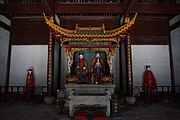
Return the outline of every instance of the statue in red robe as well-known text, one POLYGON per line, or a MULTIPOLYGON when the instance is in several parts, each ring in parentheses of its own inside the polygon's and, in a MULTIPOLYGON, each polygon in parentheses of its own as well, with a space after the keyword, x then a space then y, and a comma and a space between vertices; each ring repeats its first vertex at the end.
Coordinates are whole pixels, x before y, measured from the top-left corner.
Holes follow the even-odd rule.
POLYGON ((155 89, 156 85, 156 80, 154 76, 152 70, 151 72, 150 66, 146 66, 146 70, 144 74, 144 79, 143 86, 144 86, 146 91, 149 90, 147 91, 151 92, 155 89))
POLYGON ((86 83, 87 81, 87 74, 88 70, 87 67, 87 63, 85 59, 84 60, 83 55, 81 52, 79 55, 79 58, 76 62, 76 69, 77 75, 79 79, 79 83, 86 83))
POLYGON ((34 78, 33 69, 34 68, 30 67, 27 72, 27 78, 26 82, 27 92, 29 94, 33 94, 34 92, 35 82, 34 78))
POLYGON ((27 79, 26 86, 33 87, 35 87, 34 77, 33 70, 34 69, 30 68, 29 67, 27 75, 27 79))
POLYGON ((102 83, 102 76, 104 72, 104 63, 102 59, 103 58, 101 58, 99 53, 97 53, 95 58, 93 58, 91 72, 92 72, 91 83, 95 83, 93 82, 98 83, 102 83))

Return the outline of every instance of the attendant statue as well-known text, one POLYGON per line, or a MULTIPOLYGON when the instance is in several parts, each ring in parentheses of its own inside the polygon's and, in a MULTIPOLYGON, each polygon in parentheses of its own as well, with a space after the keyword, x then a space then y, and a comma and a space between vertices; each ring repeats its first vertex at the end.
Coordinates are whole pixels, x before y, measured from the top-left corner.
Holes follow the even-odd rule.
POLYGON ((151 72, 151 68, 150 65, 146 65, 146 71, 144 73, 144 83, 143 81, 144 91, 145 89, 146 93, 148 93, 148 94, 153 92, 156 87, 156 78, 154 76, 152 70, 151 72))
POLYGON ((102 83, 102 76, 104 72, 104 63, 101 57, 100 58, 100 53, 96 53, 96 57, 94 58, 93 58, 91 71, 92 75, 91 79, 91 83, 95 83, 94 82, 97 84, 98 83, 102 83))
POLYGON ((80 52, 78 60, 76 62, 76 70, 79 81, 79 83, 87 83, 87 74, 88 70, 87 67, 87 63, 85 59, 83 58, 83 54, 81 53, 80 52))

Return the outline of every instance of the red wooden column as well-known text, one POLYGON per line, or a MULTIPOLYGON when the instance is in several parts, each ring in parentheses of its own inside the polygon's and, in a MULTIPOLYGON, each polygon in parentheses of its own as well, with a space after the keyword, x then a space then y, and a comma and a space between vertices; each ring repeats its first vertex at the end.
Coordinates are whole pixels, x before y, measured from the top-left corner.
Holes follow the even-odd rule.
MULTIPOLYGON (((54 63, 54 42, 55 42, 53 38, 52 31, 50 30, 49 34, 48 49, 48 64, 47 79, 47 83, 48 89, 47 87, 48 93, 48 95, 51 96, 52 95, 52 91, 53 77, 54 63)), ((54 22, 53 17, 50 17, 50 21, 54 22)))
POLYGON ((133 90, 132 92, 133 88, 133 81, 132 66, 132 59, 131 44, 130 36, 128 33, 126 43, 126 52, 127 56, 126 54, 127 59, 126 57, 127 69, 127 76, 129 91, 129 95, 132 95, 133 90))

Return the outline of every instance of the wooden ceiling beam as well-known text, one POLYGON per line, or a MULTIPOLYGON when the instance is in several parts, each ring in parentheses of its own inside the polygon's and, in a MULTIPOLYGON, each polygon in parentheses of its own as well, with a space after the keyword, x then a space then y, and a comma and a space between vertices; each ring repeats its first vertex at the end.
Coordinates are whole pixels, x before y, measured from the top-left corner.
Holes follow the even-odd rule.
MULTIPOLYGON (((56 3, 54 6, 54 8, 55 14, 68 13, 115 13, 124 14, 125 9, 124 7, 124 3, 114 4, 68 4, 63 3, 65 4, 56 3)), ((166 14, 164 15, 173 14, 180 14, 180 4, 150 4, 136 3, 134 7, 130 8, 128 11, 129 14, 133 13, 146 14, 166 14)), ((38 13, 40 14, 46 11, 42 3, 35 3, 31 4, 0 4, 0 14, 34 14, 38 13)))
MULTIPOLYGON (((117 13, 124 14, 125 10, 126 11, 124 7, 125 5, 124 3, 121 3, 117 4, 55 4, 55 13, 117 13)), ((129 14, 136 13, 136 12, 140 14, 180 14, 180 4, 154 4, 137 3, 133 3, 137 0, 133 0, 133 2, 127 10, 127 11, 129 14)))
POLYGON ((13 18, 12 15, 6 14, 3 16, 10 20, 14 19, 13 18))
POLYGON ((42 2, 44 7, 46 11, 46 13, 51 14, 52 14, 52 11, 50 6, 46 0, 41 0, 41 2, 42 2))
POLYGON ((55 4, 55 13, 123 13, 124 9, 123 3, 115 4, 62 4, 59 3, 55 4))
POLYGON ((131 12, 134 7, 135 7, 137 0, 130 0, 128 4, 127 5, 126 9, 125 10, 125 15, 128 15, 130 12, 130 10, 131 12))
POLYGON ((43 6, 44 5, 40 3, 26 4, 16 4, 10 3, 12 4, 8 3, 10 4, 0 4, 0 14, 40 14, 44 12, 45 12, 45 10, 43 6))
POLYGON ((133 9, 129 12, 132 13, 137 13, 135 12, 142 14, 140 13, 145 14, 180 14, 180 4, 172 4, 174 3, 170 4, 164 4, 166 3, 162 4, 163 3, 159 4, 136 4, 134 8, 131 8, 133 9))
POLYGON ((53 0, 41 0, 42 3, 46 11, 46 14, 47 12, 50 16, 54 16, 55 12, 54 14, 54 5, 55 1, 53 0))
POLYGON ((0 23, 0 27, 4 28, 5 30, 10 31, 10 26, 9 26, 3 22, 1 20, 0 23))

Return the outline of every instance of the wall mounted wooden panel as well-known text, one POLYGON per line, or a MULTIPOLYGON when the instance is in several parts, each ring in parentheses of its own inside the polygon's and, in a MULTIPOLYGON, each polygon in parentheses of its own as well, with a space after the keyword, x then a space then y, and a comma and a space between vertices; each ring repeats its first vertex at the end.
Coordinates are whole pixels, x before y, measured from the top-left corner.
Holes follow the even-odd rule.
POLYGON ((17 19, 13 20, 13 22, 14 23, 12 27, 13 31, 12 38, 12 44, 15 45, 44 45, 48 44, 49 35, 49 31, 47 26, 43 20, 41 19, 17 19))
POLYGON ((158 18, 160 19, 156 18, 158 19, 152 18, 147 19, 145 18, 139 18, 141 19, 137 19, 135 24, 132 30, 131 29, 131 34, 132 44, 159 44, 157 45, 162 44, 168 44, 169 42, 169 36, 168 31, 169 33, 168 26, 168 19, 164 18, 158 18))

